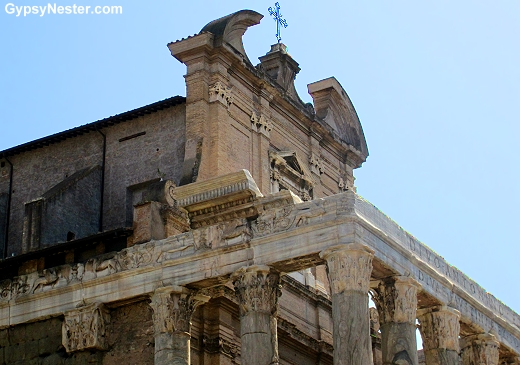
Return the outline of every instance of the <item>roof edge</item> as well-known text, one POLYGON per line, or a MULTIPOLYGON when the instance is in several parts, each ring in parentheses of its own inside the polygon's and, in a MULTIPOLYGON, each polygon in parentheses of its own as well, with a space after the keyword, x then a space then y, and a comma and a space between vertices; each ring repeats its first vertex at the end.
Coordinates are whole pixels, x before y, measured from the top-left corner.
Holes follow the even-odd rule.
POLYGON ((134 109, 129 111, 102 119, 80 126, 37 139, 29 142, 0 151, 0 159, 8 157, 47 146, 53 144, 58 143, 69 138, 72 138, 86 133, 131 120, 135 119, 141 116, 152 113, 185 103, 187 98, 180 96, 175 96, 163 100, 134 109))

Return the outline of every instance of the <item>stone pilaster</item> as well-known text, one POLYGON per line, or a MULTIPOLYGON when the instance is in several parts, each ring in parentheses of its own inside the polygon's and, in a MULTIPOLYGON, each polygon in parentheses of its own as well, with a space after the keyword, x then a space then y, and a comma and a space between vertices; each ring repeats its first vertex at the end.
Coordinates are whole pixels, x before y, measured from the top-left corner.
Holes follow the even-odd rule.
POLYGON ((415 325, 417 306, 417 291, 421 286, 412 278, 400 276, 394 276, 372 284, 374 294, 373 299, 377 307, 379 314, 381 332, 383 364, 386 365, 396 364, 400 360, 405 363, 412 365, 418 365, 416 338, 416 325, 415 325))
POLYGON ((335 246, 322 252, 320 256, 327 261, 327 271, 331 289, 332 299, 333 334, 334 356, 333 365, 365 365, 373 363, 371 350, 368 296, 369 285, 372 268, 373 250, 363 245, 354 243, 335 246))
POLYGON ((155 345, 155 365, 164 365, 177 364, 190 365, 190 343, 191 317, 197 306, 208 301, 210 298, 204 295, 197 294, 185 288, 179 287, 164 287, 156 290, 151 299, 151 306, 153 310, 153 314, 155 345))
POLYGON ((460 325, 459 320, 460 316, 460 312, 452 308, 445 306, 437 306, 431 308, 421 309, 417 311, 417 316, 420 324, 419 329, 421 333, 426 363, 428 365, 459 365, 459 342, 458 338, 460 331, 460 325))
POLYGON ((68 353, 83 350, 91 350, 96 349, 103 350, 107 350, 106 335, 106 326, 110 318, 108 310, 100 303, 92 303, 67 312, 65 314, 62 329, 62 343, 68 353))
POLYGON ((489 334, 478 334, 465 337, 460 339, 460 353, 463 365, 471 365, 475 364, 484 365, 499 365, 499 343, 493 335, 489 334))
POLYGON ((278 364, 277 317, 277 309, 278 299, 281 294, 280 275, 266 266, 258 266, 254 266, 241 268, 234 273, 231 278, 234 285, 240 308, 241 346, 241 365, 265 365, 278 364))

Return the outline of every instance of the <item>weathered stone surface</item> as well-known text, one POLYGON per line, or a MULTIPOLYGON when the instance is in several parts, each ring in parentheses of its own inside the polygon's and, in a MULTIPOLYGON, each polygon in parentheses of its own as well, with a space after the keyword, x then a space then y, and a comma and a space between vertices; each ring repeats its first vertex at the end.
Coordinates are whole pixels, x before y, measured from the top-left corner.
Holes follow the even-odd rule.
POLYGON ((162 282, 174 279, 179 284, 204 283, 214 285, 241 267, 251 262, 273 265, 281 270, 294 271, 324 263, 319 257, 320 251, 338 243, 338 237, 342 237, 342 241, 361 238, 375 250, 375 261, 384 261, 396 273, 408 273, 423 285, 421 295, 436 298, 440 301, 451 303, 459 310, 465 321, 474 323, 484 330, 494 331, 499 341, 516 353, 520 352, 520 331, 518 327, 519 317, 488 294, 481 294, 479 287, 468 278, 449 265, 425 246, 414 240, 370 204, 349 191, 339 195, 315 201, 298 204, 283 203, 278 195, 260 198, 256 204, 261 214, 259 222, 269 223, 260 232, 257 222, 252 222, 250 239, 235 241, 224 239, 214 244, 212 249, 197 250, 193 234, 189 232, 165 239, 131 247, 121 251, 114 256, 89 260, 86 264, 65 265, 48 270, 52 275, 48 276, 38 273, 20 276, 0 283, 0 325, 4 327, 59 314, 75 307, 83 299, 95 298, 104 302, 121 301, 128 297, 150 294, 152 286, 159 287, 162 282), (385 237, 380 236, 383 231, 388 232, 385 237))
POLYGON ((334 365, 365 365, 373 362, 372 351, 372 346, 370 338, 370 319, 368 303, 368 294, 372 265, 373 251, 367 247, 356 243, 334 246, 325 250, 319 255, 327 261, 327 270, 330 283, 332 298, 332 309, 334 341, 334 365))
POLYGON ((423 347, 427 365, 459 365, 459 345, 460 323, 459 325, 460 312, 452 308, 445 306, 439 306, 425 309, 422 309, 417 312, 418 318, 420 324, 419 328, 423 341, 423 347))
POLYGON ((415 326, 417 303, 417 291, 420 286, 416 281, 408 277, 398 276, 383 279, 378 282, 372 283, 373 291, 373 299, 378 309, 381 326, 382 355, 383 363, 389 365, 397 363, 399 360, 414 365, 418 364, 416 340, 416 324, 415 326))
POLYGON ((179 287, 163 287, 156 290, 151 298, 151 306, 153 310, 154 333, 155 339, 155 365, 182 364, 190 365, 190 344, 191 318, 193 313, 197 306, 208 301, 209 297, 191 291, 185 288, 179 287))
POLYGON ((242 349, 241 354, 241 365, 262 365, 279 364, 277 330, 277 322, 278 298, 281 294, 280 277, 278 273, 265 266, 251 266, 239 269, 231 277, 238 299, 240 311, 240 328, 242 349))
POLYGON ((476 335, 467 336, 460 339, 460 354, 463 365, 472 365, 476 364, 483 365, 499 365, 499 350, 500 344, 492 334, 478 334, 476 335))
POLYGON ((109 313, 102 303, 94 303, 66 312, 62 330, 62 342, 67 352, 73 352, 82 350, 93 349, 105 350, 108 346, 106 339, 106 326, 110 319, 109 313))

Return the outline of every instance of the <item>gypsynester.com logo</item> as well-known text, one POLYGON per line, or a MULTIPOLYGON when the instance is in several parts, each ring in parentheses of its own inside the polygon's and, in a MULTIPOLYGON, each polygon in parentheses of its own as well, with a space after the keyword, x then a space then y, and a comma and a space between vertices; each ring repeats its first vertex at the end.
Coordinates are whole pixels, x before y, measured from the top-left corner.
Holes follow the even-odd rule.
POLYGON ((123 14, 123 6, 104 6, 100 5, 94 6, 64 5, 59 5, 56 3, 49 3, 45 5, 32 6, 30 5, 16 5, 13 3, 7 3, 4 8, 6 13, 17 17, 38 16, 42 17, 46 15, 86 15, 90 14, 99 15, 123 14))

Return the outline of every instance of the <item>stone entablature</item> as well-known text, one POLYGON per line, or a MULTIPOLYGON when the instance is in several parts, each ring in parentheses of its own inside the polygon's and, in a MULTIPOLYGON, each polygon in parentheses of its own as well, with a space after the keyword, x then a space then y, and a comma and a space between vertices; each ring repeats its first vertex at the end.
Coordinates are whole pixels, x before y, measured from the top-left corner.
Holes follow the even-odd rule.
MULTIPOLYGON (((201 288, 228 281, 231 274, 243 266, 266 265, 285 272, 295 271, 325 263, 319 256, 320 252, 338 244, 359 243, 367 246, 374 251, 372 280, 380 280, 376 269, 382 264, 396 275, 407 275, 417 281, 422 287, 419 297, 431 301, 443 303, 461 312, 461 323, 470 323, 485 332, 495 334, 502 347, 520 353, 520 316, 488 294, 483 294, 483 289, 407 233, 374 207, 351 191, 326 198, 297 204, 287 191, 264 197, 257 196, 248 201, 259 214, 258 218, 244 222, 243 230, 248 234, 238 239, 216 234, 211 245, 201 250, 197 245, 197 235, 219 225, 206 226, 164 239, 136 245, 116 253, 103 256, 81 263, 66 265, 14 278, 1 283, 0 308, 0 326, 5 327, 63 313, 73 309, 84 300, 108 303, 143 295, 149 295, 157 288, 167 285, 189 285, 201 288), (269 222, 269 229, 258 229, 261 222, 263 228, 269 222)), ((212 204, 218 204, 221 194, 216 192, 212 204)), ((239 209, 231 203, 229 209, 239 209)))

